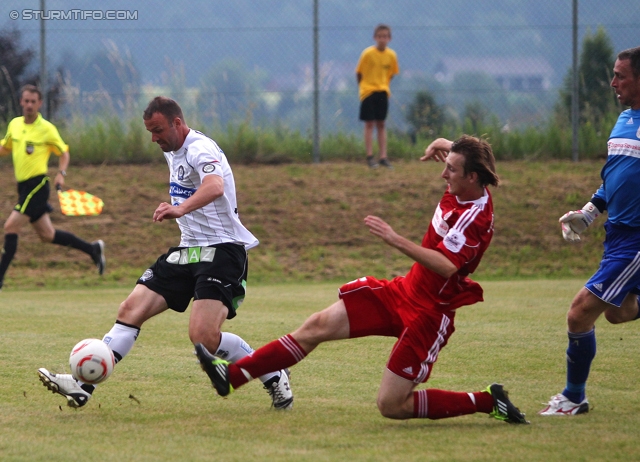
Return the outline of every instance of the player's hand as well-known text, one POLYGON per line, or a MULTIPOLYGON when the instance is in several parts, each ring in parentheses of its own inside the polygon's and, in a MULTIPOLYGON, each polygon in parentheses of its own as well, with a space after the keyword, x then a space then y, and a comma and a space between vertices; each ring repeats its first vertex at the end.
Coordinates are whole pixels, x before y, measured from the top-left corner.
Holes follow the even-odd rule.
POLYGON ((561 224, 563 238, 570 242, 580 242, 580 233, 584 232, 600 213, 596 206, 589 201, 581 210, 571 211, 563 215, 559 220, 561 224))
POLYGON ((432 158, 437 162, 445 162, 448 154, 450 150, 453 143, 449 140, 444 138, 439 138, 435 140, 426 148, 425 153, 420 159, 422 161, 426 161, 432 158))
POLYGON ((368 226, 371 233, 379 237, 388 244, 392 244, 398 235, 385 221, 380 218, 376 216, 367 216, 364 220, 366 226, 368 226))
POLYGON ((61 190, 64 185, 64 176, 59 172, 58 172, 54 180, 56 189, 59 190, 61 190))
POLYGON ((165 219, 179 218, 184 215, 179 208, 171 205, 169 203, 163 202, 157 208, 154 212, 153 219, 154 222, 161 222, 165 219))

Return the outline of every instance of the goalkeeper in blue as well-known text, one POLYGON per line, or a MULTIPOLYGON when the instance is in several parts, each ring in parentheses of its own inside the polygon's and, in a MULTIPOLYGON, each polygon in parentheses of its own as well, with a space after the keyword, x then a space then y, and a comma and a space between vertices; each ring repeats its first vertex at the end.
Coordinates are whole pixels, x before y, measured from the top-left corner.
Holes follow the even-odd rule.
POLYGON ((544 415, 575 415, 589 412, 589 406, 585 390, 591 364, 596 354, 595 322, 603 312, 609 323, 616 324, 632 321, 639 318, 640 270, 640 195, 638 191, 640 184, 640 46, 619 53, 613 69, 612 86, 620 103, 631 108, 621 113, 609 137, 607 160, 601 172, 602 184, 582 210, 569 212, 560 218, 564 240, 575 242, 580 241, 580 236, 606 209, 608 218, 604 225, 606 233, 602 260, 597 271, 573 299, 567 316, 569 344, 566 352, 567 364, 567 380, 564 390, 551 398, 548 404, 539 414, 544 415))

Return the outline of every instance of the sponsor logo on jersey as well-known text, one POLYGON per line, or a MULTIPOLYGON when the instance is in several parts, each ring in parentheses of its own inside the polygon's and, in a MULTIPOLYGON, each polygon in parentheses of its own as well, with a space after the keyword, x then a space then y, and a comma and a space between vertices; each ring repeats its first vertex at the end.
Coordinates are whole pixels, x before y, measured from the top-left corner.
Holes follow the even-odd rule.
MULTIPOLYGON (((439 204, 436 208, 432 221, 432 225, 437 234, 442 237, 446 236, 446 235, 449 230, 449 226, 445 220, 446 218, 442 216, 442 211, 439 204)), ((450 216, 448 212, 447 217, 450 216)))
POLYGON ((185 172, 183 167, 181 164, 178 169, 178 179, 182 181, 184 178, 184 172, 185 172))
POLYGON ((640 139, 640 127, 639 127, 636 133, 636 137, 640 139))
POLYGON ((210 163, 209 164, 205 164, 202 169, 203 173, 211 173, 215 171, 215 165, 214 165, 210 163))
POLYGON ((634 123, 633 119, 634 118, 630 117, 627 123, 627 125, 633 125, 634 123))
POLYGON ((454 253, 458 253, 463 247, 466 241, 466 238, 463 233, 456 229, 451 229, 444 238, 444 244, 446 248, 450 251, 454 253))
POLYGON ((196 188, 186 188, 176 183, 171 182, 170 185, 169 194, 173 197, 180 197, 186 199, 192 196, 196 192, 196 188))
POLYGON ((153 272, 151 269, 147 269, 139 279, 144 282, 150 280, 153 276, 153 272))
POLYGON ((27 142, 26 147, 26 153, 30 155, 31 154, 34 152, 34 147, 33 143, 27 142))

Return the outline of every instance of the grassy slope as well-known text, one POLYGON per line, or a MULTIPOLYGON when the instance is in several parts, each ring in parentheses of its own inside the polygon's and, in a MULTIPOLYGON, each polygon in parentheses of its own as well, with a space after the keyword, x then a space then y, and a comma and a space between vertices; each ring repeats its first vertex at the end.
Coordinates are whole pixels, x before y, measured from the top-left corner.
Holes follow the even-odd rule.
MULTIPOLYGON (((396 162, 394 171, 382 170, 370 171, 361 163, 326 163, 318 165, 234 166, 241 218, 261 241, 261 245, 250 253, 250 281, 257 282, 343 280, 366 274, 387 277, 405 273, 411 264, 408 259, 371 236, 361 221, 367 214, 375 214, 384 218, 400 233, 417 242, 421 239, 444 187, 440 174, 442 163, 396 162)), ((31 229, 25 229, 21 236, 17 257, 7 276, 6 287, 100 286, 131 283, 156 257, 179 240, 176 222, 152 223, 151 216, 158 203, 167 199, 168 177, 166 164, 151 165, 70 167, 67 179, 67 188, 84 189, 104 199, 106 208, 100 217, 65 217, 58 213, 51 214, 54 225, 90 240, 101 238, 107 243, 108 267, 104 280, 97 278, 90 260, 74 250, 40 244, 31 229)), ((503 185, 493 191, 496 217, 494 241, 476 275, 480 278, 561 277, 584 276, 595 269, 600 258, 603 233, 601 222, 588 232, 581 245, 568 245, 561 239, 557 218, 568 210, 581 207, 599 185, 600 162, 579 163, 552 162, 505 162, 498 165, 503 185)), ((0 186, 0 219, 5 220, 16 200, 11 166, 3 161, 0 172, 5 181, 0 186)), ((58 209, 56 197, 52 196, 52 204, 58 209)))

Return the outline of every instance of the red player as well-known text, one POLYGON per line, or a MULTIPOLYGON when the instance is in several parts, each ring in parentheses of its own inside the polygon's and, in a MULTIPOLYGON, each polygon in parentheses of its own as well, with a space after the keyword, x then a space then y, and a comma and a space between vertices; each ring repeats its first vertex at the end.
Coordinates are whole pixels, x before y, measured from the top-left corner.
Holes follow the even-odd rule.
POLYGON ((494 383, 482 391, 469 393, 430 389, 415 391, 416 386, 427 381, 440 352, 453 332, 456 308, 484 300, 482 287, 466 277, 476 269, 493 236, 493 207, 488 185, 498 186, 499 179, 495 171, 495 160, 490 146, 486 141, 469 136, 463 136, 454 142, 441 138, 430 144, 421 160, 433 159, 447 163, 441 175, 449 185, 440 202, 420 246, 399 235, 383 219, 369 215, 364 220, 371 233, 416 261, 406 276, 397 277, 390 281, 364 277, 343 285, 339 291, 339 300, 326 309, 311 316, 296 331, 270 343, 234 364, 211 355, 203 345, 196 344, 196 354, 219 394, 225 396, 235 389, 266 372, 290 367, 301 361, 322 342, 375 335, 390 336, 399 338, 391 352, 380 386, 377 403, 382 416, 395 419, 422 418, 437 419, 481 412, 510 423, 527 423, 524 415, 510 401, 502 385, 494 383))

